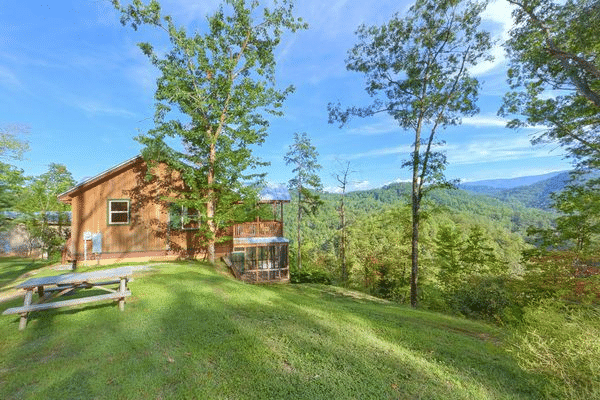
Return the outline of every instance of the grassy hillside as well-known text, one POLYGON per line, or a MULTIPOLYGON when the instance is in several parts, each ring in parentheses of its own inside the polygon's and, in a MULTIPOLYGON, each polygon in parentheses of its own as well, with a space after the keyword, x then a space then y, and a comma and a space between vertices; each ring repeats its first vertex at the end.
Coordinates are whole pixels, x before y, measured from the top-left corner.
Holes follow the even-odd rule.
MULTIPOLYGON (((488 325, 428 312, 418 311, 338 288, 315 285, 289 285, 253 286, 234 280, 225 270, 212 268, 201 263, 175 263, 156 266, 154 271, 137 276, 129 285, 133 294, 122 313, 112 304, 101 304, 32 314, 26 330, 20 333, 16 316, 0 317, 0 399, 65 398, 154 399, 177 398, 246 399, 538 399, 543 382, 522 372, 503 346, 504 331, 488 325)), ((3 309, 21 304, 21 299, 2 304, 3 309)), ((3 282, 2 291, 15 283, 3 282)))

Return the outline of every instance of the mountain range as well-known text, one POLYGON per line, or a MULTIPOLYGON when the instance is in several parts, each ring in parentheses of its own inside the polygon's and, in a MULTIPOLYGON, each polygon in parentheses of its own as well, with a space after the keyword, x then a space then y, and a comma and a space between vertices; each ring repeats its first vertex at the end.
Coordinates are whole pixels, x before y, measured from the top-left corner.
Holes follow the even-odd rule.
POLYGON ((536 208, 544 210, 550 210, 552 202, 551 194, 563 190, 570 180, 570 171, 562 171, 548 174, 507 179, 502 179, 472 182, 466 183, 458 187, 468 192, 485 195, 510 203, 519 203, 527 207, 536 208))
POLYGON ((472 187, 486 187, 498 189, 513 189, 522 186, 527 186, 535 184, 539 182, 551 179, 559 175, 568 175, 569 171, 556 171, 549 173, 540 175, 526 176, 511 178, 500 179, 484 180, 461 183, 460 188, 467 190, 472 187))

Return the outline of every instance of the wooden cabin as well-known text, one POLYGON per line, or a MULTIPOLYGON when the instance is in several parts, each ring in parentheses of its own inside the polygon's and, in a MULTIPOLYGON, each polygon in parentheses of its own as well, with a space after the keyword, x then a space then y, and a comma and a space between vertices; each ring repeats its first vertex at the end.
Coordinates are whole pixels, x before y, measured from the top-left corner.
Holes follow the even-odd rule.
MULTIPOLYGON (((178 172, 170 169, 164 164, 160 164, 151 171, 153 178, 147 181, 148 166, 140 155, 85 180, 60 195, 58 199, 72 208, 71 235, 63 252, 63 262, 98 264, 107 264, 126 261, 156 261, 194 258, 199 259, 207 257, 207 250, 198 234, 200 221, 191 211, 167 201, 167 197, 173 198, 186 188, 178 172)), ((231 238, 215 245, 216 257, 226 257, 236 277, 253 282, 266 281, 289 281, 288 241, 283 234, 283 204, 291 200, 286 188, 276 190, 266 189, 261 193, 260 202, 280 209, 270 221, 259 220, 233 225, 219 232, 217 236, 231 238)))

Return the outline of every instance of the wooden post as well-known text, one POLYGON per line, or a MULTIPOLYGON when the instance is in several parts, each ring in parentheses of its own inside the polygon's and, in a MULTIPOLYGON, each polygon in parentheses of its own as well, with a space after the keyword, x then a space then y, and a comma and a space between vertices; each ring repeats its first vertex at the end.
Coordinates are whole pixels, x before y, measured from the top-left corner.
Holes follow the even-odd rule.
POLYGON ((283 210, 284 212, 283 207, 283 202, 281 202, 280 205, 280 221, 282 225, 281 224, 282 228, 282 237, 283 235, 283 210))
MULTIPOLYGON (((121 294, 125 294, 127 287, 126 289, 127 278, 125 277, 121 277, 119 290, 121 294)), ((125 297, 121 297, 119 300, 119 307, 120 311, 124 311, 125 297)))
POLYGON ((42 286, 38 286, 37 289, 39 298, 43 297, 44 295, 44 287, 42 286))
MULTIPOLYGON (((27 319, 28 313, 26 312, 21 314, 20 322, 19 326, 19 330, 24 330, 27 324, 27 319)), ((31 303, 33 291, 32 287, 31 289, 28 289, 25 295, 24 304, 24 306, 29 306, 31 303)))

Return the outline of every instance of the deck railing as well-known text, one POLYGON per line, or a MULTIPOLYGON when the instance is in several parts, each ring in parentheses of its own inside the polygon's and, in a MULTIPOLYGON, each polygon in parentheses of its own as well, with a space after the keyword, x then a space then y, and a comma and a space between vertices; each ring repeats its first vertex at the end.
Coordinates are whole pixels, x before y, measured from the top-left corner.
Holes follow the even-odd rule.
POLYGON ((287 266, 284 268, 274 268, 272 261, 259 261, 257 265, 258 269, 245 269, 243 255, 241 258, 239 253, 231 253, 230 255, 223 257, 223 259, 227 265, 231 268, 236 278, 250 282, 285 282, 289 281, 289 269, 287 266))
POLYGON ((249 222, 235 225, 233 238, 265 237, 283 237, 283 223, 278 221, 261 221, 257 222, 249 222))
POLYGON ((250 282, 285 282, 289 281, 289 268, 283 268, 281 269, 264 269, 246 270, 243 275, 243 280, 250 282))

